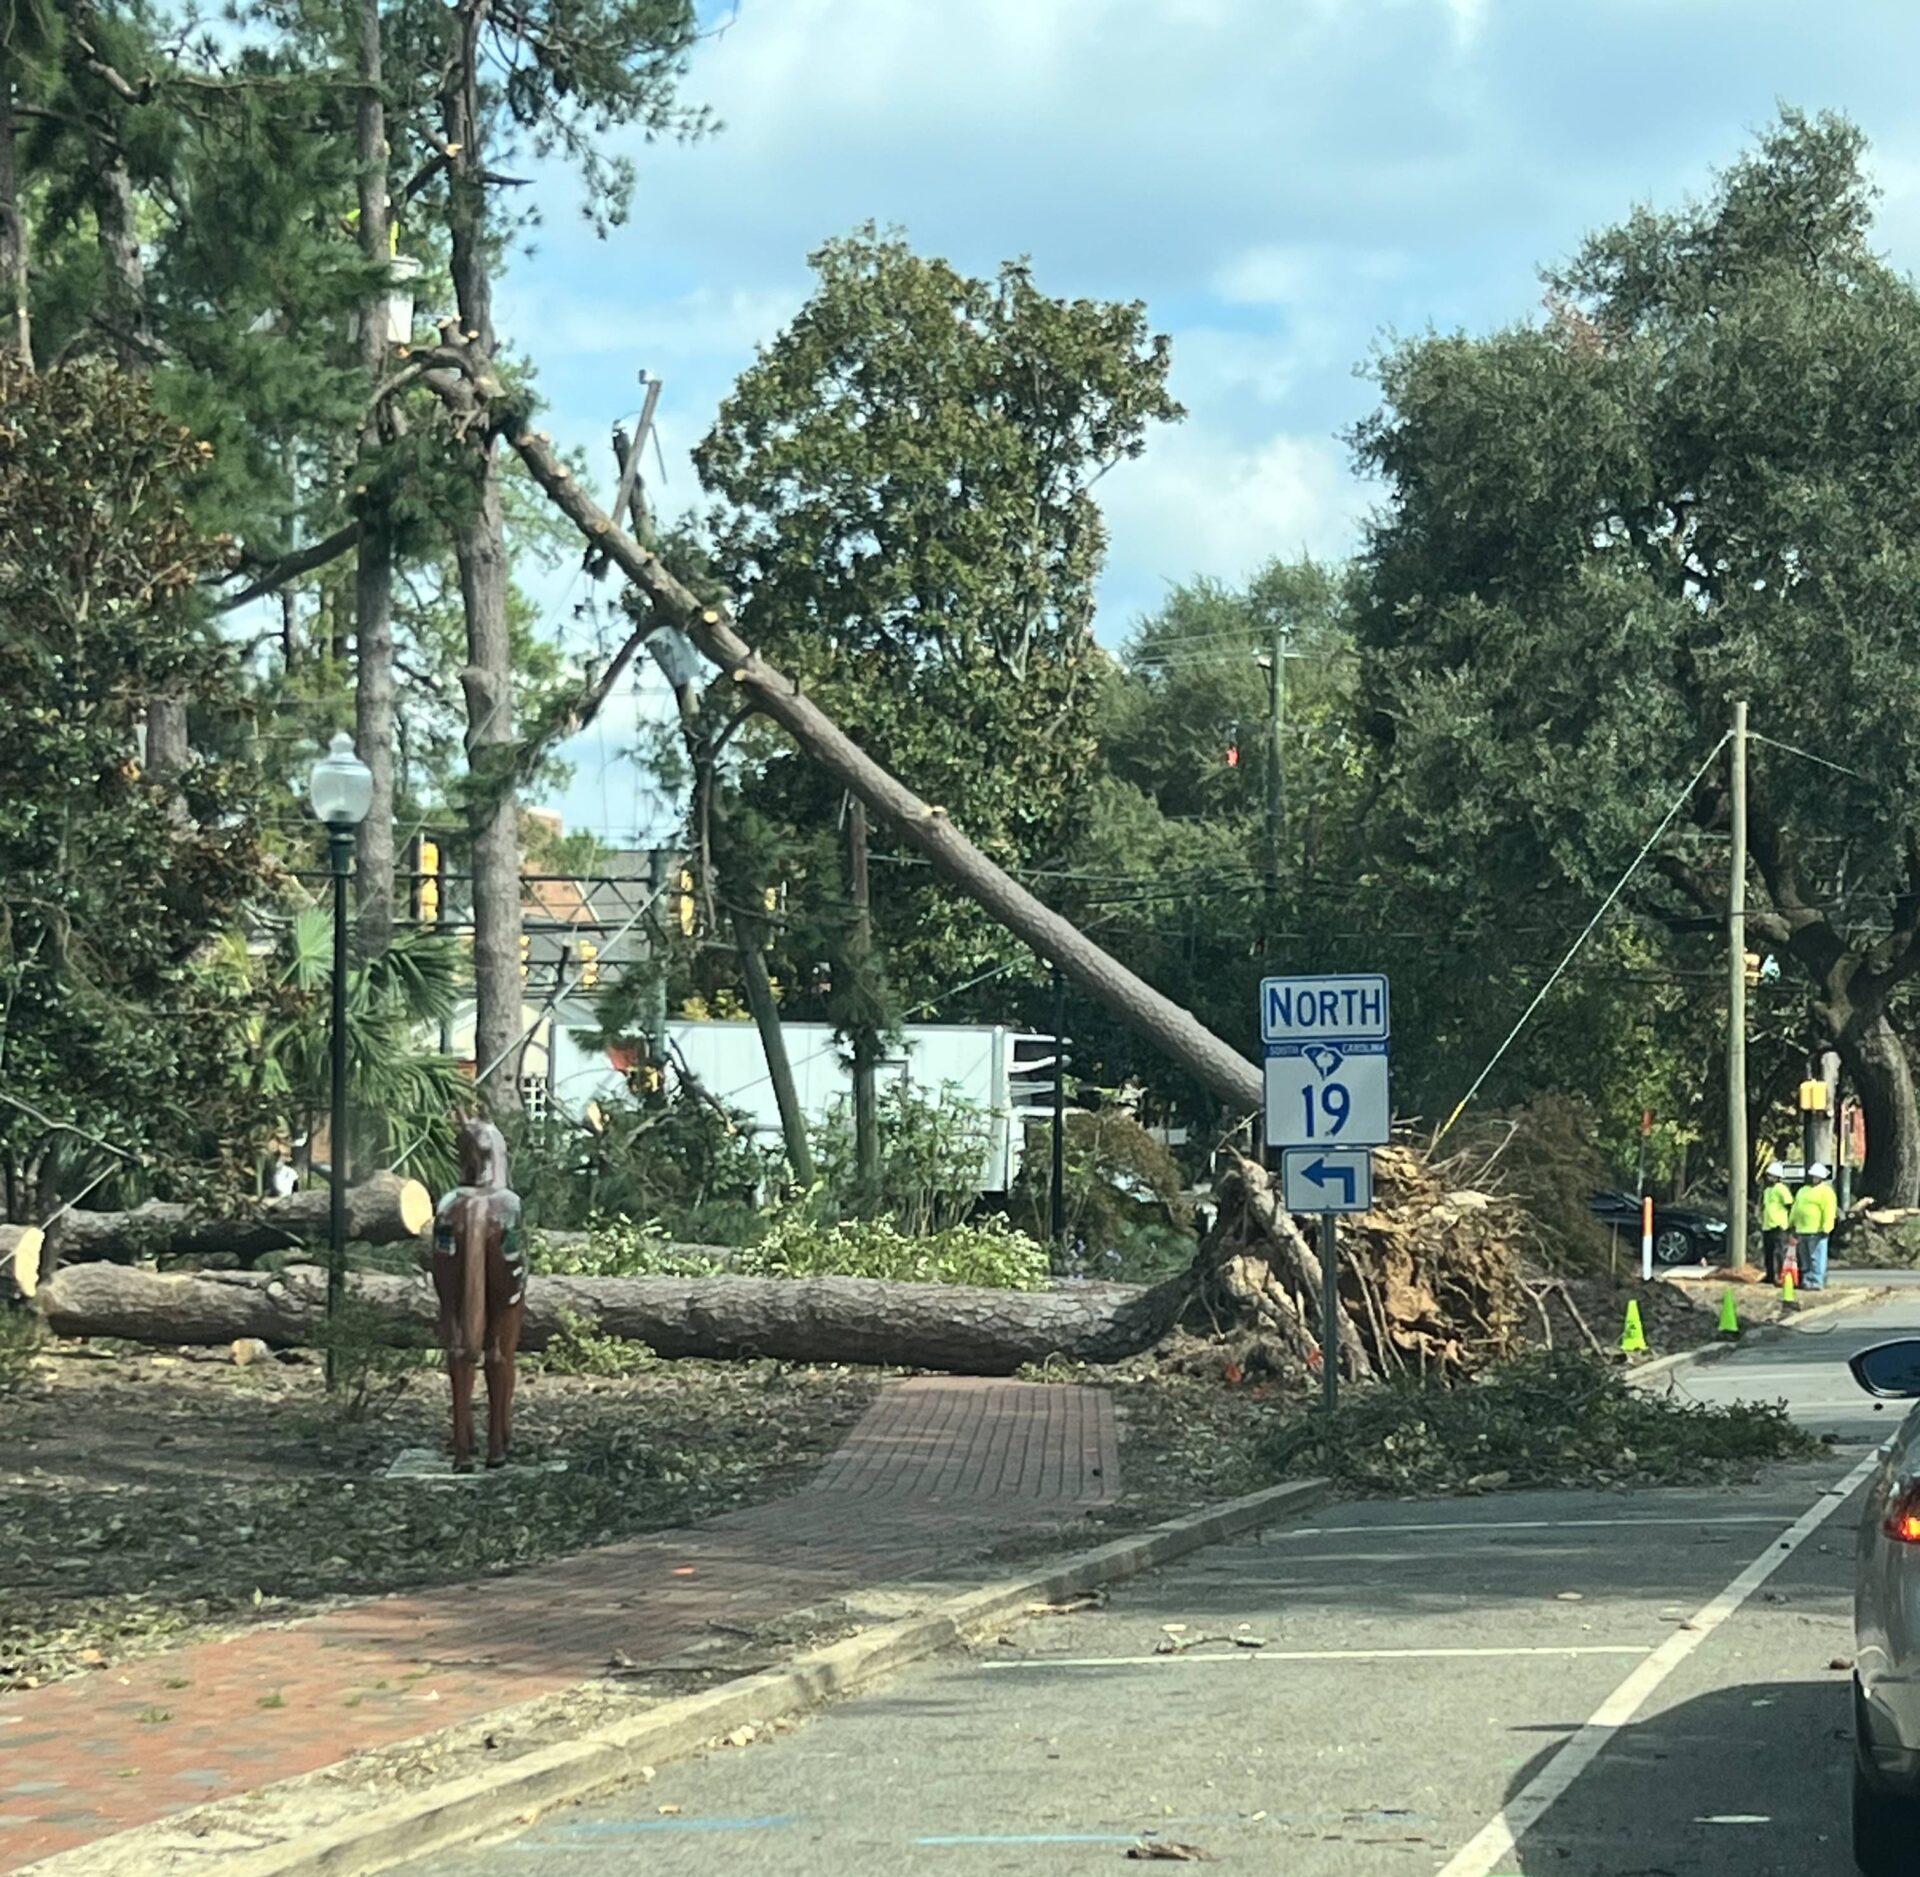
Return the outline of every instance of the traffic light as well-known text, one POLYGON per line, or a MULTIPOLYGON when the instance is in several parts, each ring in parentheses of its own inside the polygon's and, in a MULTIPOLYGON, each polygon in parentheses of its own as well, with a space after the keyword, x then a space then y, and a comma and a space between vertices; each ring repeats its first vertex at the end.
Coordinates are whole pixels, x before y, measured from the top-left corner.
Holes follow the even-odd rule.
POLYGON ((420 924, 430 925, 439 923, 441 903, 440 883, 441 851, 437 841, 423 835, 418 842, 415 895, 415 917, 420 924))
POLYGON ((519 938, 519 973, 524 983, 529 976, 531 957, 531 936, 522 932, 519 938))
POLYGON ((579 947, 580 964, 579 987, 589 989, 596 987, 599 981, 598 946, 593 941, 582 940, 579 947))
POLYGON ((1743 955, 1745 981, 1748 987, 1757 987, 1762 981, 1762 959, 1760 954, 1748 950, 1743 955))
POLYGON ((681 869, 675 905, 678 927, 683 936, 691 937, 695 930, 694 880, 690 869, 681 869))

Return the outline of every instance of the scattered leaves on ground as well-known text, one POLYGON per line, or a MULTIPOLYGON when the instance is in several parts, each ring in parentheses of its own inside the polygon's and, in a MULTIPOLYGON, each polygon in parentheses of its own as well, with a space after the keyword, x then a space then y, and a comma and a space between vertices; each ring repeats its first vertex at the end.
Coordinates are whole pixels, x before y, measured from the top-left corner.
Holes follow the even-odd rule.
POLYGON ((1619 1370, 1589 1356, 1565 1350, 1540 1352, 1503 1365, 1468 1386, 1429 1389, 1410 1384, 1349 1394, 1332 1416, 1312 1412, 1275 1431, 1268 1446, 1275 1475, 1324 1475, 1346 1489, 1369 1493, 1413 1495, 1514 1489, 1696 1484, 1750 1475, 1764 1463, 1805 1457, 1817 1447, 1776 1404, 1723 1407, 1681 1401, 1632 1388, 1619 1370))
POLYGON ((446 1433, 445 1381, 429 1372, 416 1377, 384 1420, 353 1426, 330 1414, 315 1363, 236 1366, 227 1350, 171 1354, 57 1345, 37 1363, 36 1386, 12 1398, 0 1504, 0 1689, 26 1686, 253 1620, 281 1621, 338 1599, 507 1570, 737 1506, 787 1487, 835 1447, 871 1399, 878 1379, 870 1373, 758 1363, 677 1363, 618 1380, 560 1377, 524 1365, 516 1416, 516 1465, 466 1486, 381 1478, 401 1448, 440 1445, 446 1433))

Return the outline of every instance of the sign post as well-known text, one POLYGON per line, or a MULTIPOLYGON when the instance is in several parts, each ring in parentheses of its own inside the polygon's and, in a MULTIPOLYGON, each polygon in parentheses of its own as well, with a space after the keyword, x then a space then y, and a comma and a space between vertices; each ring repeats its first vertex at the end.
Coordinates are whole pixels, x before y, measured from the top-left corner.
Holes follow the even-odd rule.
POLYGON ((1289 1212, 1318 1215, 1322 1289, 1320 1310, 1323 1398, 1329 1411, 1338 1403, 1339 1317, 1337 1216, 1368 1211, 1372 1203, 1372 1148, 1391 1139, 1389 1079, 1390 1012, 1387 978, 1377 974, 1266 979, 1261 986, 1261 1029, 1264 1058, 1264 1143, 1281 1153, 1282 1200, 1289 1212))

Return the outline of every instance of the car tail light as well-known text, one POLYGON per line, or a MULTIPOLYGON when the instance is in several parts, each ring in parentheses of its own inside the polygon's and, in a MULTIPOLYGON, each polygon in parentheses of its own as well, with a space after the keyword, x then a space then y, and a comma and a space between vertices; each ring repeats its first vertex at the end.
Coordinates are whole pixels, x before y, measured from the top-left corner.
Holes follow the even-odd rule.
POLYGON ((1920 1545, 1920 1482, 1906 1486, 1891 1503, 1882 1527, 1884 1534, 1900 1543, 1920 1545))

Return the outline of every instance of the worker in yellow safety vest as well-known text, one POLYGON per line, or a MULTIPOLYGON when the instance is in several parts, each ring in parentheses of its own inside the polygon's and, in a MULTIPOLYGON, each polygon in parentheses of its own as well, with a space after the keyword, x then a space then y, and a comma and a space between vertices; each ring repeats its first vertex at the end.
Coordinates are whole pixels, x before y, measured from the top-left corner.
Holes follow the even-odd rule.
POLYGON ((1784 1165, 1776 1159, 1767 1168, 1768 1183, 1762 1195, 1761 1220, 1766 1282, 1777 1285, 1781 1276, 1785 1240, 1790 1222, 1794 1196, 1793 1188, 1786 1182, 1784 1165))
POLYGON ((1837 1220, 1837 1196, 1830 1182, 1830 1169, 1817 1161, 1808 1170, 1808 1180, 1794 1196, 1788 1227, 1800 1243, 1806 1290, 1819 1290, 1825 1287, 1830 1235, 1837 1220))

